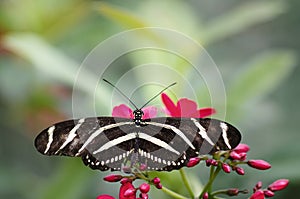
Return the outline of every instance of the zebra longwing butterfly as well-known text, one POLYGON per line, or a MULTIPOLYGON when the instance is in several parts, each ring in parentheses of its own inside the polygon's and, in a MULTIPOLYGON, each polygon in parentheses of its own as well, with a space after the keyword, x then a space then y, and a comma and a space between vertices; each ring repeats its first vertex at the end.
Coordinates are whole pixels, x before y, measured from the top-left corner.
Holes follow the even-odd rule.
POLYGON ((103 171, 111 169, 112 171, 117 170, 129 171, 124 168, 139 168, 143 165, 147 170, 168 171, 179 169, 187 164, 190 158, 205 154, 210 154, 220 150, 229 150, 235 148, 239 143, 241 139, 241 134, 235 127, 225 122, 219 120, 207 118, 187 118, 165 117, 142 119, 143 113, 141 109, 136 108, 133 119, 110 117, 94 117, 65 121, 55 124, 44 130, 35 138, 35 146, 39 152, 45 155, 59 155, 75 157, 81 157, 85 165, 93 169, 97 169, 103 171))

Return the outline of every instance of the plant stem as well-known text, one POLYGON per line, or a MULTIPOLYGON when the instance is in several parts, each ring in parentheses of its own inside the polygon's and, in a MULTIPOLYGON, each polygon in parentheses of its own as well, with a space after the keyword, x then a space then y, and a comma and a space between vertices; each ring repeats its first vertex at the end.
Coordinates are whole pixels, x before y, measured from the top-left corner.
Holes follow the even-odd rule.
POLYGON ((173 197, 173 198, 180 199, 188 199, 188 198, 177 193, 163 186, 161 190, 165 193, 173 197))
POLYGON ((205 192, 209 191, 210 192, 212 187, 211 187, 213 182, 220 171, 221 170, 221 166, 218 166, 214 171, 214 167, 211 167, 210 173, 210 177, 208 182, 203 189, 201 194, 199 198, 201 198, 205 192))
POLYGON ((188 181, 186 173, 182 167, 179 171, 180 171, 181 177, 185 186, 187 189, 191 198, 194 198, 195 196, 188 181))

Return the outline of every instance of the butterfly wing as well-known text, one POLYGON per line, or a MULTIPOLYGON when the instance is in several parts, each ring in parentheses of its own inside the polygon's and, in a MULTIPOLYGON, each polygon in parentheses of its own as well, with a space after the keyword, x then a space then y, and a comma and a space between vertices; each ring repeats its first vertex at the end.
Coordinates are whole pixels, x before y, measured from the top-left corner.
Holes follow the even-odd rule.
POLYGON ((72 120, 57 123, 41 132, 35 139, 35 146, 40 153, 47 155, 61 155, 82 157, 83 162, 92 169, 107 170, 121 170, 123 165, 130 167, 138 165, 144 164, 148 170, 161 170, 170 171, 174 169, 179 169, 187 164, 189 159, 200 154, 208 154, 218 150, 228 150, 234 148, 240 142, 241 136, 238 130, 230 124, 214 119, 174 118, 170 117, 146 119, 142 121, 140 126, 136 126, 132 120, 123 118, 103 117, 72 120))

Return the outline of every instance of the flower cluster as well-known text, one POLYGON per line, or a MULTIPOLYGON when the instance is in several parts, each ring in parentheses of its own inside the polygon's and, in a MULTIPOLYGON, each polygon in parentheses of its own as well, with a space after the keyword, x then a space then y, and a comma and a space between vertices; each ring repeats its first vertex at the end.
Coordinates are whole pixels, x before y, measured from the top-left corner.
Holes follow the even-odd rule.
POLYGON ((257 183, 253 189, 253 193, 254 192, 251 196, 250 199, 263 199, 266 197, 268 197, 269 198, 274 196, 276 194, 273 192, 279 191, 284 189, 288 186, 289 182, 289 180, 285 179, 281 179, 277 180, 271 184, 265 189, 262 189, 262 182, 260 181, 257 183))
MULTIPOLYGON (((160 179, 156 177, 152 179, 146 179, 146 177, 142 178, 145 180, 149 182, 150 183, 144 183, 140 184, 137 188, 134 187, 133 182, 134 180, 138 178, 138 176, 125 176, 113 174, 112 174, 105 177, 104 178, 105 181, 110 182, 116 182, 120 181, 121 184, 119 194, 119 199, 147 199, 149 198, 148 193, 150 190, 150 184, 155 185, 157 189, 162 189, 162 186, 160 182, 160 179), (139 197, 135 197, 138 193, 139 191, 139 197)), ((105 195, 100 195, 96 198, 98 199, 116 199, 112 196, 108 195, 104 194, 105 195)))
MULTIPOLYGON (((199 197, 205 199, 216 198, 220 195, 235 196, 242 194, 247 194, 249 191, 245 189, 231 188, 213 191, 212 186, 218 174, 222 171, 226 173, 230 173, 234 172, 239 175, 245 175, 245 169, 241 166, 245 165, 260 170, 266 170, 271 168, 271 166, 266 160, 248 159, 247 154, 250 148, 247 144, 239 144, 235 149, 228 151, 218 151, 211 155, 206 155, 190 158, 186 166, 189 167, 193 167, 202 162, 208 167, 210 168, 210 174, 208 182, 204 185, 201 193, 199 197)), ((144 169, 140 169, 141 173, 135 173, 130 176, 125 176, 113 174, 107 176, 103 179, 108 182, 120 182, 119 199, 149 199, 148 193, 150 190, 150 184, 170 195, 176 198, 187 198, 181 195, 162 186, 160 179, 156 177, 152 179, 147 176, 149 175, 143 173, 144 169), (146 181, 137 187, 134 187, 133 183, 136 179, 140 179, 146 181)), ((209 116, 217 112, 212 108, 204 108, 198 109, 195 102, 186 98, 179 99, 177 103, 174 103, 169 96, 162 92, 161 97, 162 101, 165 106, 163 112, 168 115, 174 117, 187 117, 200 118, 209 116)), ((274 192, 281 190, 287 187, 289 181, 285 179, 280 179, 271 184, 266 188, 262 190, 262 183, 258 182, 253 189, 253 193, 250 197, 250 199, 262 199, 274 196, 274 192)), ((132 109, 122 103, 121 105, 114 107, 112 114, 115 117, 133 118, 134 117, 132 109)), ((152 118, 157 115, 157 108, 151 106, 141 109, 144 112, 143 119, 152 118)), ((190 194, 191 199, 196 197, 189 186, 187 179, 182 169, 181 170, 182 180, 190 194)), ((96 198, 99 199, 114 199, 114 197, 107 195, 101 195, 96 198)))

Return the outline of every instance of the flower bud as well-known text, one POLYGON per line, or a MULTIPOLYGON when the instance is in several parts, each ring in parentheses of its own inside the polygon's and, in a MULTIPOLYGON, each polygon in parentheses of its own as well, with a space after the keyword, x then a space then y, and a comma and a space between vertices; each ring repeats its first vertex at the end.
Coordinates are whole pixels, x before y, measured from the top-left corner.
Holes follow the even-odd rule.
POLYGON ((209 199, 209 196, 207 192, 204 193, 202 198, 205 199, 209 199))
POLYGON ((120 181, 123 177, 124 176, 120 175, 110 174, 112 175, 108 175, 103 178, 105 181, 110 182, 116 182, 120 181))
POLYGON ((140 199, 148 199, 149 197, 147 193, 141 193, 140 195, 140 199))
POLYGON ((225 163, 223 163, 222 166, 223 171, 227 173, 230 173, 231 169, 229 165, 225 163))
POLYGON ((207 159, 206 162, 206 166, 208 167, 212 165, 212 159, 207 159))
POLYGON ((154 180, 152 180, 155 185, 159 184, 161 182, 160 179, 161 178, 156 177, 154 178, 152 179, 154 180))
POLYGON ((216 166, 218 166, 218 161, 217 161, 213 159, 211 159, 211 165, 216 166))
POLYGON ((264 190, 264 195, 267 197, 273 197, 275 195, 273 191, 268 190, 264 190))
POLYGON ((145 164, 141 164, 139 168, 141 172, 142 171, 145 171, 147 169, 147 165, 145 164))
POLYGON ((246 144, 240 144, 235 148, 232 150, 235 151, 237 153, 247 153, 250 149, 250 147, 246 144))
POLYGON ((262 188, 262 182, 260 181, 256 183, 258 184, 255 185, 255 187, 257 190, 262 188))
POLYGON ((240 167, 236 167, 235 169, 236 173, 240 175, 244 175, 245 173, 244 169, 240 167))
POLYGON ((239 190, 236 188, 231 188, 233 189, 228 189, 226 193, 228 196, 235 196, 239 194, 239 190))
POLYGON ((277 180, 268 186, 268 189, 272 191, 278 191, 283 189, 287 187, 289 183, 289 180, 285 179, 280 179, 278 180, 277 180))
POLYGON ((155 185, 157 189, 162 189, 162 184, 160 183, 156 184, 155 185))
POLYGON ((109 195, 105 194, 101 195, 100 195, 95 199, 115 199, 115 198, 109 195))
POLYGON ((264 199, 265 197, 264 192, 261 190, 256 191, 254 194, 251 195, 250 199, 264 199))
POLYGON ((249 166, 260 170, 266 170, 272 167, 271 166, 268 162, 267 162, 263 160, 249 160, 247 163, 249 166))
POLYGON ((133 196, 135 194, 136 190, 134 188, 130 188, 128 189, 124 192, 124 196, 127 197, 133 196))
POLYGON ((238 159, 242 161, 246 160, 247 156, 247 153, 243 152, 238 154, 240 155, 240 159, 238 159))
POLYGON ((143 193, 148 193, 150 189, 150 185, 146 183, 142 183, 139 187, 139 190, 143 193))
POLYGON ((187 164, 187 167, 193 167, 199 163, 201 159, 202 158, 196 157, 192 158, 190 158, 187 164))
POLYGON ((130 184, 132 181, 132 180, 128 178, 122 178, 120 182, 123 186, 124 184, 129 182, 130 184))
POLYGON ((230 154, 230 158, 231 158, 235 160, 240 160, 241 158, 240 154, 234 151, 233 150, 230 154))

